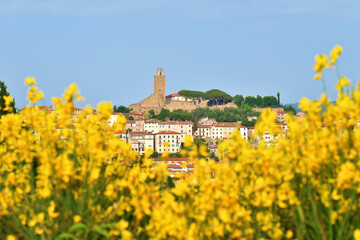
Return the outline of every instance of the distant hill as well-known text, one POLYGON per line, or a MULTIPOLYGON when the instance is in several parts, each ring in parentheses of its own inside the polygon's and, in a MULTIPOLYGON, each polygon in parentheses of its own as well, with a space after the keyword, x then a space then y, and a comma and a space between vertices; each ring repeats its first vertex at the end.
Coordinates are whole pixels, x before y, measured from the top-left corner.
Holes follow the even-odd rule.
POLYGON ((302 111, 298 108, 298 104, 300 103, 294 103, 292 104, 287 104, 283 105, 286 107, 287 106, 291 106, 297 111, 295 112, 300 112, 302 111))

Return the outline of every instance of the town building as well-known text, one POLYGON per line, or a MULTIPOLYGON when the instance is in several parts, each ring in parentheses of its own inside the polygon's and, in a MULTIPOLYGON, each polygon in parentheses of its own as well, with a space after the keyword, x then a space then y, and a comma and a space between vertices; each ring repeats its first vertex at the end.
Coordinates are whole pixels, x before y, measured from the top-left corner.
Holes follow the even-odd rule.
POLYGON ((171 153, 175 153, 179 152, 181 145, 181 133, 172 131, 163 131, 155 133, 155 151, 159 153, 163 153, 167 150, 171 153), (168 142, 168 146, 166 147, 164 142, 168 142))
POLYGON ((181 133, 181 142, 183 142, 185 137, 185 135, 193 135, 193 129, 194 123, 190 121, 168 121, 164 122, 160 122, 158 123, 159 131, 172 131, 181 133))
POLYGON ((144 122, 144 131, 154 133, 156 133, 160 131, 159 128, 159 121, 157 120, 147 120, 145 121, 144 122))
POLYGON ((168 95, 164 98, 166 99, 166 103, 170 103, 172 101, 183 101, 183 102, 187 101, 192 102, 193 100, 194 99, 183 97, 185 96, 182 96, 178 93, 174 93, 169 95, 168 95))

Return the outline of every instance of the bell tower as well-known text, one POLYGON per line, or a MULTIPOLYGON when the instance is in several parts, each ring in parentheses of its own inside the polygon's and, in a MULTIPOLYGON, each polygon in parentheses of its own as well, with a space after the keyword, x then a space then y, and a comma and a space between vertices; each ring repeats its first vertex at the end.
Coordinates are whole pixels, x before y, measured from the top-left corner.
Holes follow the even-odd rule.
POLYGON ((166 101, 165 100, 165 78, 164 69, 162 68, 158 68, 156 74, 155 76, 154 74, 154 95, 160 98, 160 100, 166 101))

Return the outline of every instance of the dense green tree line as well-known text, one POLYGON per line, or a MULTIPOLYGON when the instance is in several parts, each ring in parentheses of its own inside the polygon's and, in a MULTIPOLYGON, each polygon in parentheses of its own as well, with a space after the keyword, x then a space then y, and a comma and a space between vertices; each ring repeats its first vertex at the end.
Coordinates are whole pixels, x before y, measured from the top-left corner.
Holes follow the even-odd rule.
POLYGON ((252 111, 251 107, 246 106, 239 108, 226 108, 223 110, 218 109, 202 108, 198 108, 190 112, 181 109, 170 111, 166 109, 162 109, 159 114, 155 114, 154 110, 150 110, 148 116, 149 118, 156 119, 163 121, 171 120, 174 121, 176 120, 181 121, 192 121, 196 124, 200 118, 204 117, 215 118, 217 122, 234 122, 241 121, 243 126, 254 126, 255 121, 248 121, 247 116, 259 116, 259 113, 252 111))
POLYGON ((122 105, 118 106, 114 105, 113 108, 114 112, 124 113, 128 113, 132 110, 122 105))
POLYGON ((230 102, 233 102, 240 107, 242 104, 246 104, 251 107, 255 108, 256 107, 280 107, 280 95, 281 94, 277 93, 277 98, 274 96, 265 96, 263 97, 259 95, 255 96, 257 97, 252 96, 248 96, 244 97, 243 95, 236 95, 233 97, 225 92, 217 89, 213 89, 205 92, 189 90, 183 90, 179 91, 179 94, 187 98, 198 99, 204 99, 208 101, 208 106, 219 105, 223 105, 230 102))

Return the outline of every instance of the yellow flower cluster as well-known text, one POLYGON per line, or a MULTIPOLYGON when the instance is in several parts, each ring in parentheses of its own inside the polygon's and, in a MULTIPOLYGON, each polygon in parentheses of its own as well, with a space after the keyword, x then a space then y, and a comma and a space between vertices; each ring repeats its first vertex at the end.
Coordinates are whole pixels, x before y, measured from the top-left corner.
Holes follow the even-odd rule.
POLYGON ((330 66, 335 64, 339 56, 342 52, 342 50, 341 46, 337 45, 331 50, 330 55, 330 60, 325 54, 317 55, 315 57, 316 64, 312 66, 314 67, 313 68, 317 73, 314 77, 315 80, 321 79, 322 80, 323 69, 325 68, 329 68, 330 66))
MULTIPOLYGON (((0 236, 5 236, 9 239, 360 239, 360 197, 360 160, 359 156, 360 142, 360 82, 356 89, 349 93, 339 92, 337 102, 331 103, 324 93, 318 101, 301 100, 300 106, 306 114, 304 118, 297 120, 292 116, 287 117, 288 130, 285 136, 276 129, 273 112, 265 110, 255 128, 259 138, 265 131, 277 136, 275 142, 267 146, 261 138, 256 148, 241 137, 240 133, 235 130, 230 139, 219 144, 220 163, 208 158, 206 146, 197 146, 187 135, 181 154, 188 157, 190 162, 195 163, 195 168, 192 173, 179 174, 177 183, 170 179, 165 164, 154 165, 150 156, 154 153, 150 148, 142 157, 131 150, 131 146, 113 135, 123 127, 126 121, 122 115, 112 127, 106 124, 111 112, 111 103, 100 103, 96 113, 89 106, 78 116, 73 116, 74 100, 81 97, 75 84, 69 87, 62 98, 53 98, 57 110, 49 113, 36 107, 24 109, 20 114, 9 114, 2 117, 0 123, 0 236)), ((348 83, 340 79, 338 84, 345 87, 348 83)))

